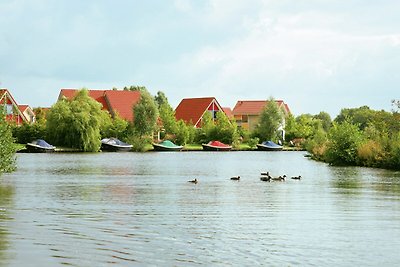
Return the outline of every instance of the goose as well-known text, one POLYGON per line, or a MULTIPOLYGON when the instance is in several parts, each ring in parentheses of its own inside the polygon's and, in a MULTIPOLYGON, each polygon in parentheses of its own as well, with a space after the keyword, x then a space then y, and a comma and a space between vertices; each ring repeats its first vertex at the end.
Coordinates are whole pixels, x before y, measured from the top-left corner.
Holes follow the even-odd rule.
POLYGON ((272 178, 271 179, 271 180, 276 181, 285 181, 286 175, 281 176, 272 178))
POLYGON ((195 180, 189 180, 188 182, 192 183, 197 184, 198 182, 197 178, 193 179, 195 180))
POLYGON ((240 180, 240 176, 233 176, 235 177, 231 177, 230 180, 240 180))
POLYGON ((302 179, 301 178, 301 175, 297 176, 291 177, 291 179, 298 180, 302 179))
POLYGON ((271 181, 271 177, 269 176, 267 177, 260 177, 260 180, 263 181, 270 182, 271 181))

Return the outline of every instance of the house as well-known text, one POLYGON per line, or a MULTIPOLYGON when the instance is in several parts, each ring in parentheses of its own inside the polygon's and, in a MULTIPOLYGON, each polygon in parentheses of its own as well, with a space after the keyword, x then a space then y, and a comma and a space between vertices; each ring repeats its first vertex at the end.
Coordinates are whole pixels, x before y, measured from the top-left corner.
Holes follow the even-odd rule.
POLYGON ((0 89, 0 105, 4 106, 4 111, 6 116, 6 120, 10 122, 14 122, 18 125, 22 125, 24 123, 28 123, 30 124, 35 122, 35 114, 31 108, 27 105, 18 105, 8 89, 4 88, 0 89))
POLYGON ((181 101, 177 107, 175 111, 175 116, 177 120, 181 120, 185 121, 188 125, 189 123, 193 124, 197 128, 201 127, 201 122, 203 117, 206 112, 210 112, 213 118, 215 120, 217 112, 224 112, 222 107, 214 97, 206 97, 202 98, 186 98, 181 101))
POLYGON ((234 114, 233 116, 232 109, 229 107, 223 107, 223 111, 224 111, 229 120, 234 119, 234 114))
MULTIPOLYGON (((140 101, 140 91, 114 90, 88 90, 89 96, 101 104, 103 110, 107 110, 113 118, 117 114, 123 119, 129 121, 133 121, 133 106, 140 101)), ((59 101, 64 97, 68 99, 72 99, 77 93, 80 89, 61 89, 58 99, 59 101)))
MULTIPOLYGON (((245 101, 237 101, 237 102, 232 112, 236 121, 238 126, 248 130, 253 131, 258 123, 259 117, 263 109, 267 105, 268 101, 264 100, 258 101, 260 100, 252 101, 247 100, 245 101)), ((282 111, 285 116, 290 114, 290 110, 287 104, 282 100, 275 100, 278 106, 282 111)))

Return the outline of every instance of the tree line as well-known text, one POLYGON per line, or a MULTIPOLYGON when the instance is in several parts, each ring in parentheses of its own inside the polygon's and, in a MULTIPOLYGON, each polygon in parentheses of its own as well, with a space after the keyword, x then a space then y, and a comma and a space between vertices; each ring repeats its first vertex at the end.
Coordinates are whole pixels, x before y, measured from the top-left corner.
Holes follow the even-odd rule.
POLYGON ((191 124, 175 118, 174 110, 169 103, 165 94, 160 91, 153 97, 144 86, 129 86, 121 90, 141 91, 140 101, 132 108, 134 120, 129 122, 120 118, 117 113, 113 118, 107 111, 102 110, 102 105, 90 97, 87 90, 83 88, 71 99, 62 99, 53 105, 49 111, 39 108, 35 109, 37 121, 33 124, 24 124, 20 126, 13 126, 5 122, 4 115, 0 116, 0 172, 12 171, 15 167, 15 142, 24 144, 38 138, 45 139, 57 146, 73 148, 88 152, 99 152, 102 137, 115 137, 133 145, 134 151, 144 151, 147 145, 152 143, 157 132, 161 139, 169 139, 179 145, 207 143, 212 140, 219 140, 237 147, 243 144, 252 149, 259 141, 270 140, 277 142, 282 138, 282 129, 286 132, 284 143, 308 151, 313 158, 334 165, 356 165, 396 169, 400 169, 400 101, 392 101, 394 109, 390 112, 373 110, 366 106, 342 110, 333 121, 328 113, 322 112, 316 115, 302 114, 296 117, 292 115, 285 117, 273 98, 270 98, 260 116, 258 125, 251 131, 238 127, 234 119, 229 119, 224 112, 217 112, 215 119, 208 111, 204 114, 200 128, 196 128, 191 124))

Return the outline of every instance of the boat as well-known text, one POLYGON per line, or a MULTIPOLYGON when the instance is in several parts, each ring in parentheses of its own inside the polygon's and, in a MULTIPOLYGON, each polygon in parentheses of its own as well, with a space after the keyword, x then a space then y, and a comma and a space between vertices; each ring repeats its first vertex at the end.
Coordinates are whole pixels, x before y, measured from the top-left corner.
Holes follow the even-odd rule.
POLYGON ((104 151, 110 151, 114 152, 119 151, 129 151, 132 149, 132 145, 125 143, 116 138, 105 138, 101 140, 101 150, 104 151))
POLYGON ((47 143, 45 140, 41 139, 38 139, 26 144, 26 152, 35 153, 41 153, 54 152, 56 147, 47 143))
POLYGON ((283 146, 277 144, 271 141, 266 141, 260 144, 257 144, 257 146, 258 150, 267 151, 281 151, 283 148, 283 146))
POLYGON ((182 150, 183 146, 180 146, 175 144, 169 140, 165 140, 160 143, 153 143, 154 150, 157 151, 178 151, 182 150))
POLYGON ((203 150, 210 151, 228 151, 232 149, 232 146, 225 144, 219 141, 210 141, 210 142, 206 144, 202 144, 203 150))

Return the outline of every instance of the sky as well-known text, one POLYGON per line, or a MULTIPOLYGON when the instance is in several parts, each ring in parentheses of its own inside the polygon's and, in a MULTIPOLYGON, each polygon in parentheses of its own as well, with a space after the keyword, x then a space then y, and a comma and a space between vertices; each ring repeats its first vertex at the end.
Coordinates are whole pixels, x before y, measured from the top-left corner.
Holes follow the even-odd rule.
POLYGON ((296 116, 304 113, 317 114, 321 111, 327 112, 334 118, 344 108, 354 108, 366 105, 375 110, 391 110, 391 99, 400 99, 400 1, 396 0, 309 0, 305 1, 291 0, 122 0, 106 0, 0 0, 0 87, 9 89, 19 104, 28 104, 32 107, 48 107, 55 103, 61 88, 73 88, 108 89, 134 85, 145 86, 153 94, 163 90, 174 109, 183 98, 215 96, 222 106, 233 108, 237 100, 263 100, 271 97, 284 100, 296 116))

